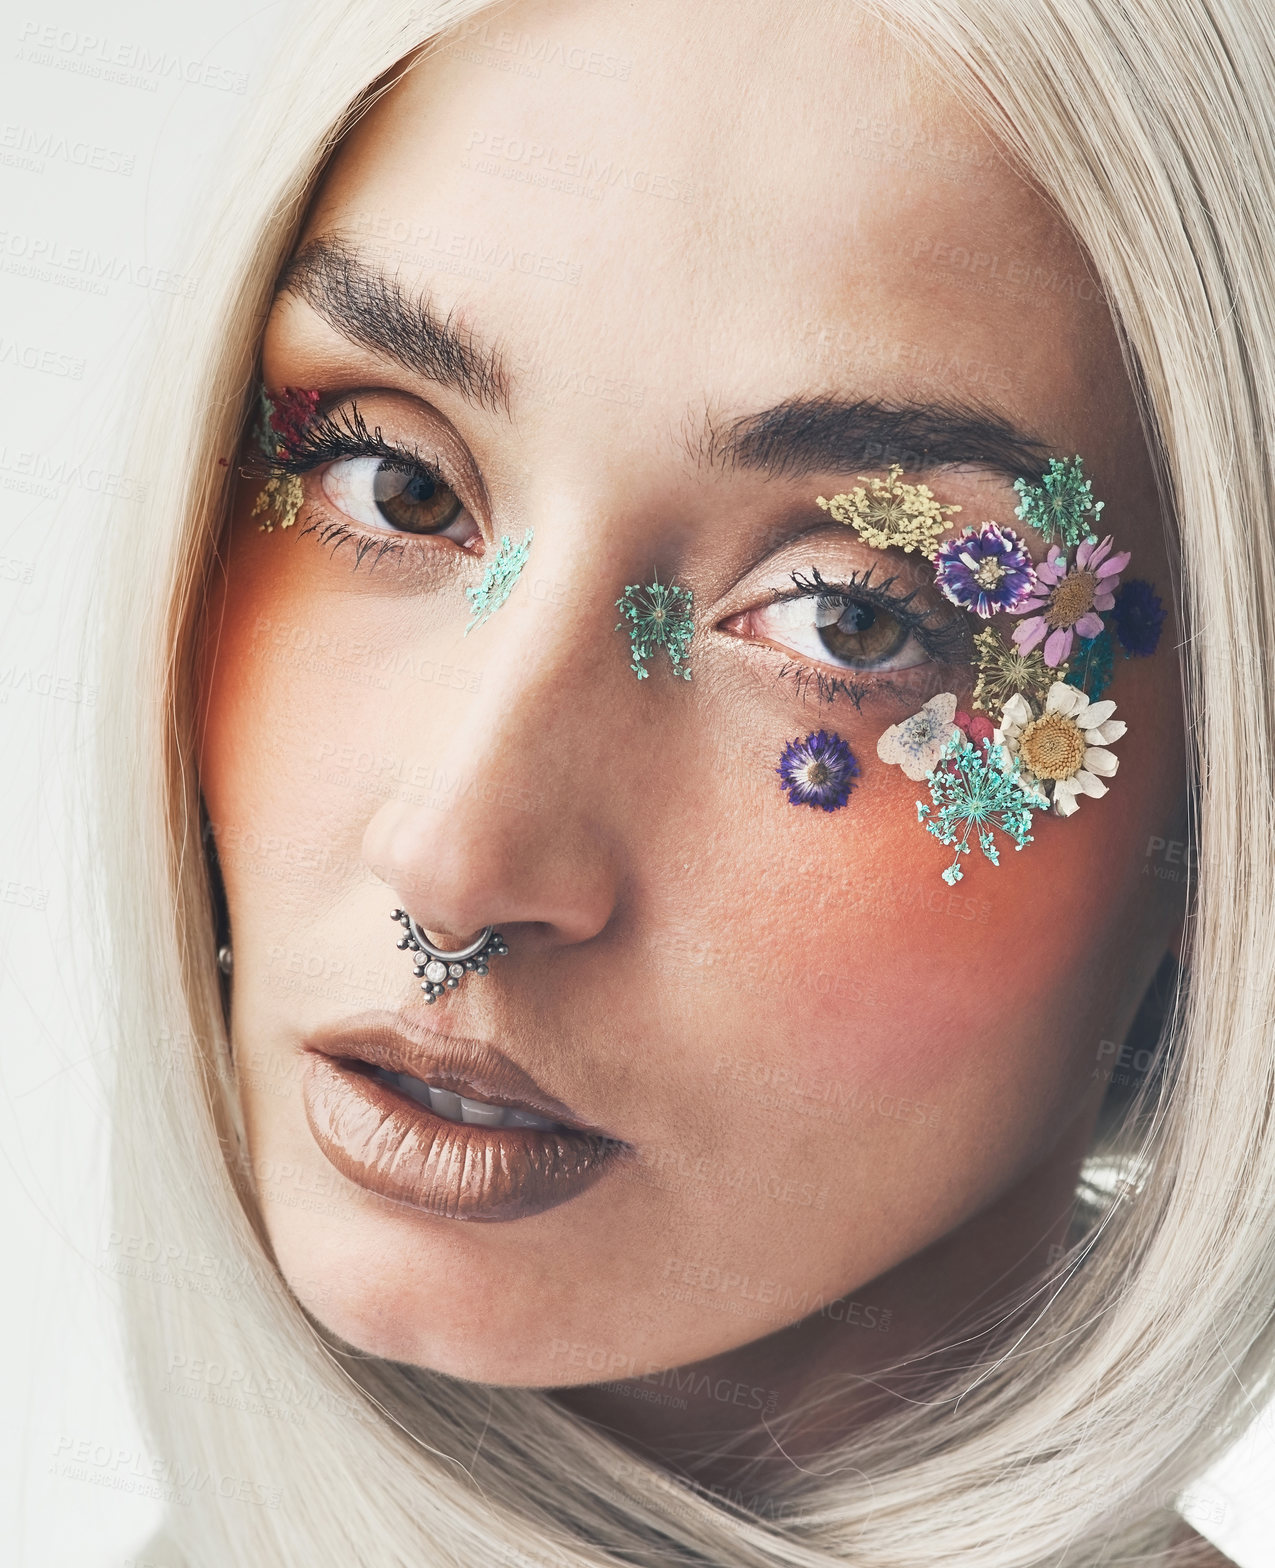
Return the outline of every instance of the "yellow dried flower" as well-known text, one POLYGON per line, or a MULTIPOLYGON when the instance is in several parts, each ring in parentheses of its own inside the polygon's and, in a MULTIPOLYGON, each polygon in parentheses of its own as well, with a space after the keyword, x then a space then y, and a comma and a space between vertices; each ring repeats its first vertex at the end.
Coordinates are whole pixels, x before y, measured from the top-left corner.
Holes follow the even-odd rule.
POLYGON ((902 465, 892 464, 886 480, 860 475, 865 484, 827 500, 820 495, 815 501, 836 520, 853 527, 868 545, 877 549, 896 548, 909 552, 916 549, 932 560, 938 539, 945 529, 947 516, 962 510, 961 506, 937 503, 929 486, 905 483, 901 479, 902 465))
POLYGON ((1053 682, 1065 679, 1069 666, 1065 664, 1057 669, 1046 667, 1042 653, 1038 648, 1024 655, 990 626, 978 631, 973 640, 978 662, 978 674, 972 698, 974 707, 988 713, 997 712, 1014 694, 1021 694, 1039 707, 1053 682))
POLYGON ((275 470, 267 479, 258 495, 250 515, 254 517, 265 514, 265 520, 259 525, 262 531, 273 531, 276 521, 281 528, 287 528, 294 523, 304 500, 304 492, 300 475, 275 470))

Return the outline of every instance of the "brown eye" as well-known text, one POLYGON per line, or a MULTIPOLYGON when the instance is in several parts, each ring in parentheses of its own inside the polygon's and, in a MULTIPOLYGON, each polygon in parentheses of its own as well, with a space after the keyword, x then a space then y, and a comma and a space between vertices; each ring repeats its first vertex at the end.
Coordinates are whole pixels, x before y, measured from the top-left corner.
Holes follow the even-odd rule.
POLYGON ((814 620, 819 640, 826 651, 838 660, 864 668, 888 662, 907 642, 911 632, 892 615, 871 603, 831 599, 818 599, 814 606, 814 620))
POLYGON ((795 655, 839 668, 888 673, 924 664, 932 656, 917 636, 915 627, 883 607, 847 594, 802 595, 759 606, 734 618, 727 629, 752 640, 763 641, 795 655))
POLYGON ((454 491, 439 476, 422 467, 409 467, 402 463, 376 457, 342 458, 328 465, 322 476, 322 489, 332 505, 356 523, 377 531, 423 535, 444 535, 461 544, 479 533, 454 491))

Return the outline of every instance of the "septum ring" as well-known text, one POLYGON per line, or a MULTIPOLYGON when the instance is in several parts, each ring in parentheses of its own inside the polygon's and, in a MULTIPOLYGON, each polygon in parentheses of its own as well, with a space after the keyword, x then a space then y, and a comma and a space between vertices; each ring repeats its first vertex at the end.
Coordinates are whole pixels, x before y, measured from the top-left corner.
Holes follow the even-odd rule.
POLYGON ((421 983, 427 1003, 433 1004, 447 989, 455 989, 468 973, 484 975, 488 973, 488 961, 492 956, 507 956, 508 947, 493 926, 486 926, 475 940, 459 950, 447 951, 430 942, 422 928, 402 908, 393 910, 392 918, 404 926, 405 934, 396 944, 399 949, 414 952, 414 973, 421 983))

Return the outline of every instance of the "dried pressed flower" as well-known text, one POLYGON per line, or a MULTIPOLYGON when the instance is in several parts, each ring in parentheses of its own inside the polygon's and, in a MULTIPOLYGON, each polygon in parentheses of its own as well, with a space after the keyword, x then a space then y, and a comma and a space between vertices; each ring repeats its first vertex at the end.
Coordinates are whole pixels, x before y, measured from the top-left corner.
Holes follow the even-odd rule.
POLYGON ((266 457, 273 459, 290 457, 300 443, 306 429, 315 416, 320 396, 320 391, 284 387, 278 399, 272 399, 262 385, 259 395, 258 413, 255 434, 258 445, 266 457))
POLYGON ((858 764, 846 742, 837 735, 822 730, 786 744, 776 771, 791 803, 833 811, 845 805, 859 772, 858 764))
POLYGON ((503 535, 495 555, 488 565, 479 586, 465 589, 466 597, 470 599, 473 613, 465 629, 465 635, 488 618, 506 602, 516 585, 528 558, 529 547, 534 535, 533 529, 527 528, 520 544, 515 547, 508 535, 503 535))
POLYGON ((998 613, 1015 612, 1037 584, 1027 543, 1013 530, 989 520, 939 545, 935 558, 937 587, 950 601, 986 620, 998 613))
POLYGON ((1048 804, 1041 794, 1019 781, 1017 766, 998 743, 972 745, 958 728, 950 737, 935 768, 927 775, 932 805, 917 801, 918 818, 939 841, 956 849, 953 861, 941 874, 949 886, 962 879, 960 857, 971 852, 970 837, 974 834, 984 855, 994 864, 999 864, 999 849, 992 834, 997 830, 1007 835, 1019 850, 1033 840, 1029 830, 1034 810, 1042 809, 1048 804))
MULTIPOLYGON (((632 659, 631 667, 640 680, 649 675, 644 662, 662 647, 668 654, 675 674, 689 681, 691 673, 685 664, 693 634, 692 589, 669 584, 659 584, 657 573, 649 585, 628 585, 616 603, 629 623, 632 659)), ((614 628, 619 631, 624 625, 623 618, 614 628)))
POLYGON ((1047 542, 1058 540, 1069 549, 1086 540, 1093 542, 1097 537, 1093 526, 1106 503, 1093 500, 1091 481, 1084 478, 1082 458, 1078 455, 1070 460, 1051 459, 1040 485, 1034 485, 1021 478, 1015 481, 1015 489, 1022 498, 1015 515, 1038 531, 1047 542))
POLYGON ((1130 579, 1122 583, 1115 597, 1112 616, 1117 638, 1127 656, 1144 657, 1152 655, 1156 650, 1166 614, 1160 599, 1149 582, 1139 579, 1130 579))
POLYGON ((292 526, 304 501, 304 489, 299 475, 276 470, 268 476, 256 499, 250 516, 265 516, 259 527, 261 531, 272 532, 276 524, 283 529, 292 526))
POLYGON ((999 711, 1007 699, 1017 693, 1023 693, 1035 701, 1041 701, 1052 682, 1062 676, 1069 666, 1050 671, 1039 651, 1024 653, 1004 640, 996 630, 989 626, 976 633, 973 640, 978 662, 978 673, 972 699, 975 706, 985 712, 999 711))
POLYGON ((902 482, 902 465, 892 464, 887 479, 858 475, 865 484, 827 499, 819 495, 815 501, 837 521, 851 526, 869 546, 879 549, 897 548, 907 552, 918 550, 927 557, 933 557, 936 541, 946 527, 945 517, 961 510, 958 505, 938 504, 928 486, 902 482))
POLYGON ((1082 691, 1091 699, 1096 701, 1101 698, 1112 677, 1114 651, 1109 631, 1105 628, 1097 637, 1083 639, 1076 647, 1064 678, 1068 683, 1082 691))
POLYGON ((1016 695, 1006 704, 995 738, 1029 784, 1039 788, 1050 800, 1055 815, 1067 816, 1076 812, 1080 793, 1099 798, 1108 791, 1103 779, 1112 776, 1118 768, 1118 758, 1106 748, 1126 733, 1126 722, 1114 718, 1115 701, 1093 702, 1075 687, 1060 681, 1051 686, 1042 712, 1037 716, 1025 698, 1016 695))
POLYGON ((900 723, 885 730, 878 740, 877 753, 881 760, 899 766, 908 779, 919 782, 934 767, 945 745, 953 732, 957 700, 955 693, 940 693, 928 701, 919 711, 900 723))
POLYGON ((971 714, 958 709, 954 717, 955 724, 975 747, 979 746, 985 741, 990 744, 994 741, 995 726, 985 714, 971 714))
POLYGON ((1112 539, 1109 535, 1100 543, 1084 542, 1078 547, 1074 564, 1070 568, 1061 550, 1035 568, 1039 586, 1018 608, 1025 614, 1012 633, 1015 644, 1026 653, 1042 642, 1045 664, 1055 669, 1069 658, 1075 637, 1097 637, 1104 628, 1100 611, 1112 609, 1120 573, 1130 560, 1130 551, 1111 555, 1112 539))

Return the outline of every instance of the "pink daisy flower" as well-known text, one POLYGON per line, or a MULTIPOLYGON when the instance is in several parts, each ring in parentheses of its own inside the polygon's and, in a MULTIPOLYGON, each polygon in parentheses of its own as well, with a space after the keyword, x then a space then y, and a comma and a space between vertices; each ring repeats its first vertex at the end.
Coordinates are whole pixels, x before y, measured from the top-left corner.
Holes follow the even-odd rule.
POLYGON ((1112 536, 1108 536, 1100 542, 1084 541, 1078 546, 1074 565, 1068 570, 1065 554, 1061 550, 1036 567, 1037 589, 1018 606, 1024 617, 1014 630, 1013 640, 1021 653, 1028 653, 1044 640, 1043 658, 1047 667, 1057 668, 1069 658, 1075 637, 1097 637, 1104 628, 1100 612, 1112 609, 1120 573, 1132 558, 1129 551, 1111 554, 1112 536))

